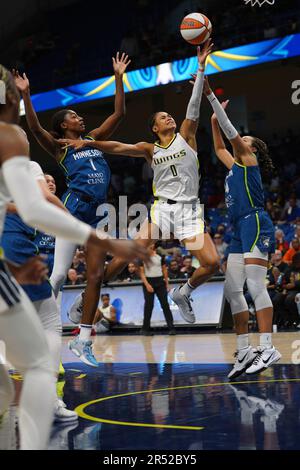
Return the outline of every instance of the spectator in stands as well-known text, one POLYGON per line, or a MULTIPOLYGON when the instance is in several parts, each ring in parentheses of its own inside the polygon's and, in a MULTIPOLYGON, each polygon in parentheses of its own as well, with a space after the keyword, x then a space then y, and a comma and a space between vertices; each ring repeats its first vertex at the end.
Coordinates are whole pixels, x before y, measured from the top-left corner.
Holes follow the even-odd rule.
POLYGON ((296 238, 294 239, 293 239, 291 243, 291 247, 288 249, 283 258, 283 261, 290 265, 291 265, 294 256, 299 250, 300 244, 298 239, 296 238))
POLYGON ((281 222, 284 223, 294 224, 298 222, 300 222, 300 209, 297 205, 297 201, 296 197, 291 197, 288 202, 287 206, 284 210, 282 215, 281 222))
POLYGON ((78 277, 76 270, 72 268, 70 268, 68 272, 67 281, 67 285, 76 285, 81 284, 81 280, 78 277))
POLYGON ((215 234, 220 234, 223 238, 224 242, 227 244, 229 244, 231 240, 231 236, 228 232, 225 225, 223 224, 219 224, 217 227, 215 234))
POLYGON ((283 256, 281 251, 280 250, 276 250, 274 254, 272 255, 271 260, 272 267, 274 267, 278 268, 281 273, 285 273, 288 269, 289 268, 288 264, 283 261, 283 256))
POLYGON ((168 269, 168 276, 170 280, 178 279, 182 279, 183 277, 179 266, 177 260, 173 259, 170 262, 168 269))
POLYGON ((281 326, 288 327, 299 322, 297 306, 295 302, 295 298, 300 289, 300 252, 298 252, 293 256, 292 264, 283 277, 282 287, 272 299, 274 308, 274 323, 281 327, 281 326))
POLYGON ((140 280, 139 272, 139 268, 133 263, 129 263, 127 269, 127 274, 125 278, 124 277, 124 281, 130 282, 131 281, 140 280))
POLYGON ((281 251, 284 255, 289 248, 289 245, 287 241, 285 239, 284 233, 281 229, 277 229, 275 232, 275 235, 276 249, 281 251))
POLYGON ((86 260, 85 253, 83 248, 78 248, 73 259, 73 261, 72 268, 76 270, 78 278, 81 282, 82 283, 86 281, 86 260))
POLYGON ((292 261, 292 265, 286 274, 286 287, 287 293, 285 301, 285 307, 287 311, 289 318, 290 322, 298 322, 298 310, 296 305, 295 300, 296 295, 300 292, 300 252, 297 252, 293 257, 292 261))
POLYGON ((183 259, 183 266, 180 271, 182 275, 182 277, 186 278, 190 278, 193 274, 196 269, 192 265, 192 256, 185 256, 183 259))
POLYGON ((287 263, 283 262, 283 258, 281 250, 276 250, 274 254, 272 255, 271 260, 271 266, 268 272, 268 281, 269 279, 268 287, 268 291, 270 296, 272 300, 278 292, 282 292, 283 288, 284 275, 288 271, 289 267, 287 263))
POLYGON ((224 242, 222 234, 216 233, 213 238, 213 241, 215 245, 217 251, 221 259, 222 260, 225 254, 228 244, 224 242))
POLYGON ((275 222, 278 220, 278 208, 273 202, 271 199, 267 199, 266 202, 266 211, 269 215, 272 221, 275 222))
POLYGON ((300 244, 300 225, 297 225, 295 231, 294 238, 297 238, 300 244))

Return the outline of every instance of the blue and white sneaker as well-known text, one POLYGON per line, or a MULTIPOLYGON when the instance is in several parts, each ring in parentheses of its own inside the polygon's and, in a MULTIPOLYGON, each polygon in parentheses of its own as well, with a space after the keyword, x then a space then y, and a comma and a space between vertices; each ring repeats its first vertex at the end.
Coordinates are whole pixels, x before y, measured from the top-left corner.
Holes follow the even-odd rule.
POLYGON ((173 302, 178 306, 179 310, 179 312, 184 320, 188 323, 195 323, 196 320, 195 315, 193 311, 191 303, 192 301, 191 297, 186 296, 181 293, 180 287, 179 287, 172 289, 169 293, 169 295, 173 302))
POLYGON ((69 349, 84 363, 90 366, 94 367, 98 367, 98 363, 93 353, 92 348, 92 341, 82 341, 77 337, 68 342, 69 349))

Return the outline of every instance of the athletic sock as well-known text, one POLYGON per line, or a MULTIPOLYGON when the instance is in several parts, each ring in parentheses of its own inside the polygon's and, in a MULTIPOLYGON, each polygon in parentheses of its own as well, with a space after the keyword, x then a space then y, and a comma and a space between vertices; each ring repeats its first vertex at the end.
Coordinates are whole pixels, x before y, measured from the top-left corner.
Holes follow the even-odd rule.
POLYGON ((260 345, 261 347, 269 349, 272 348, 272 333, 261 333, 260 336, 260 345))
POLYGON ((242 334, 237 336, 237 347, 238 351, 240 351, 249 347, 249 334, 242 334))
POLYGON ((181 294, 187 296, 188 298, 194 289, 195 291, 195 287, 192 286, 188 280, 187 283, 183 285, 180 289, 181 294))
POLYGON ((82 324, 81 323, 80 328, 79 340, 84 341, 89 341, 91 336, 92 329, 92 325, 88 325, 82 324))

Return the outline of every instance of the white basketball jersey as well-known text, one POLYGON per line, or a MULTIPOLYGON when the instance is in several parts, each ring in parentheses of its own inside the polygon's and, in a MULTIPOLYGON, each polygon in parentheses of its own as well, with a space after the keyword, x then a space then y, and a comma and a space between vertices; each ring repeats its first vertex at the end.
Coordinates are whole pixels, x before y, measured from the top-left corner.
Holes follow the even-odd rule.
POLYGON ((112 305, 107 306, 109 307, 105 307, 101 306, 100 309, 103 315, 106 319, 110 320, 112 319, 111 316, 111 311, 112 305))
POLYGON ((199 185, 199 164, 197 154, 178 132, 167 147, 162 147, 156 143, 154 146, 154 152, 152 162, 152 167, 154 172, 153 183, 153 190, 154 196, 164 199, 171 199, 178 202, 190 202, 198 199, 199 185))

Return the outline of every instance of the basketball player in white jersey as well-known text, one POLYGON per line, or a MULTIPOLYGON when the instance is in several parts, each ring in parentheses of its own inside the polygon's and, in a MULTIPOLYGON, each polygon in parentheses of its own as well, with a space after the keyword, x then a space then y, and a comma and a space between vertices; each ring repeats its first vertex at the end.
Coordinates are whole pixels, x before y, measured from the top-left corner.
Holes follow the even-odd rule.
MULTIPOLYGON (((157 140, 154 144, 143 142, 133 145, 116 142, 105 142, 93 141, 90 145, 107 153, 136 157, 144 157, 152 167, 154 172, 153 186, 155 201, 151 210, 151 223, 146 221, 140 231, 138 241, 142 246, 149 246, 156 238, 154 225, 159 227, 163 238, 171 238, 167 235, 170 228, 176 238, 180 240, 199 261, 201 267, 197 269, 186 284, 170 292, 170 296, 178 306, 183 317, 189 323, 195 323, 195 316, 191 307, 190 298, 192 291, 205 282, 218 271, 219 263, 219 257, 209 234, 205 232, 198 195, 199 189, 199 180, 196 135, 198 126, 204 79, 205 62, 212 49, 213 45, 209 39, 201 51, 198 47, 198 56, 199 68, 195 80, 192 96, 188 105, 186 117, 181 126, 180 131, 176 133, 177 124, 168 112, 158 112, 153 115, 150 124, 151 130, 155 135, 157 140)), ((115 258, 106 269, 105 281, 112 280, 124 267, 124 263, 115 258)), ((89 145, 87 141, 74 141, 62 138, 61 144, 79 149, 89 145)))
MULTIPOLYGON (((5 342, 7 358, 23 375, 23 384, 19 407, 20 448, 37 450, 46 448, 52 423, 55 398, 54 366, 41 323, 33 306, 8 269, 4 261, 0 259, 0 339, 5 342)), ((65 238, 74 243, 89 245, 94 252, 110 251, 130 259, 140 255, 141 259, 148 259, 144 249, 135 243, 114 241, 107 239, 100 240, 90 226, 86 225, 45 200, 39 187, 29 171, 28 143, 23 131, 16 124, 19 120, 19 109, 20 97, 10 73, 0 64, 0 80, 5 86, 5 103, 0 103, 0 235, 1 235, 8 202, 13 199, 22 218, 27 224, 51 235, 65 238)), ((0 367, 0 414, 9 407, 14 395, 13 385, 2 363, 0 367)), ((37 266, 37 272, 30 275, 19 267, 14 269, 14 273, 25 283, 41 282, 47 272, 43 266, 37 266)))

